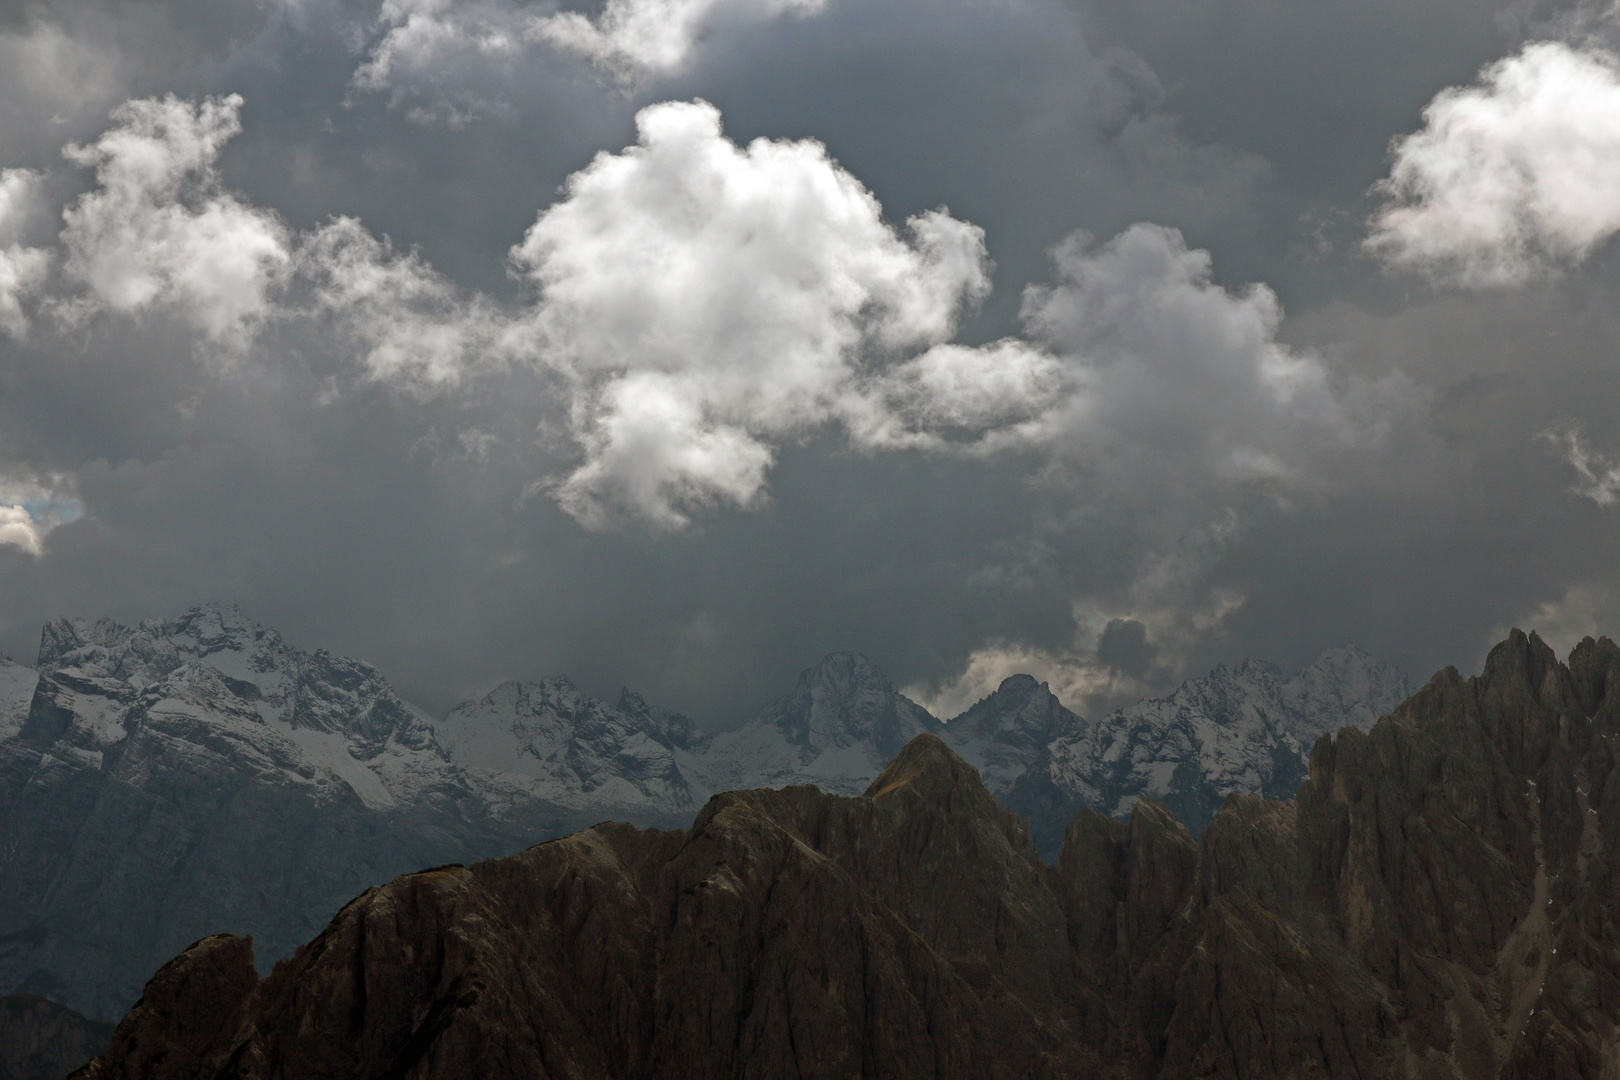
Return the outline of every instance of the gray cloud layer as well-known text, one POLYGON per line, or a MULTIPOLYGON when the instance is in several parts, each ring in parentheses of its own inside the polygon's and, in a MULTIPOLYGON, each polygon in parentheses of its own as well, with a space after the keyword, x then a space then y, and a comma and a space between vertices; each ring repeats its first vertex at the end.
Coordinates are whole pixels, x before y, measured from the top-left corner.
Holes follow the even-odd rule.
POLYGON ((1526 619, 1564 637, 1612 625, 1615 424, 1613 214, 1613 58, 1590 18, 1488 3, 1270 5, 830 0, 824 4, 616 1, 593 13, 489 0, 122 4, 58 0, 0 17, 0 647, 28 656, 39 621, 66 612, 157 615, 205 598, 235 599, 295 637, 377 660, 410 692, 439 707, 498 678, 563 671, 604 692, 619 680, 718 724, 739 716, 829 648, 861 648, 946 709, 1015 670, 1032 670, 1088 711, 1246 653, 1293 662, 1350 639, 1418 670, 1476 660, 1494 633, 1526 619))

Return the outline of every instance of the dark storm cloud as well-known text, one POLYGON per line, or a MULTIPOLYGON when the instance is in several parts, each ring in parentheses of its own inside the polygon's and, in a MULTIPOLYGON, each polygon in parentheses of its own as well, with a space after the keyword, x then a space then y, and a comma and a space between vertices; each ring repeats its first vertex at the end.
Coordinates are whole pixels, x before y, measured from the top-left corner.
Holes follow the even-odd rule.
MULTIPOLYGON (((375 660, 412 696, 437 709, 502 679, 565 671, 604 695, 628 684, 714 724, 738 719, 829 649, 860 648, 948 712, 1016 670, 1032 670, 1078 708, 1101 709, 1211 663, 1253 654, 1298 664, 1349 639, 1425 673, 1442 663, 1474 664, 1492 633, 1528 618, 1564 635, 1611 622, 1613 514, 1569 492, 1576 477, 1543 431, 1572 422, 1598 452, 1616 450, 1613 275, 1603 252, 1559 282, 1477 296, 1383 275, 1360 246, 1392 138, 1418 129, 1433 94, 1518 48, 1530 20, 1506 4, 1010 3, 833 0, 824 6, 754 5, 748 18, 713 17, 683 63, 631 71, 612 49, 581 56, 534 37, 498 49, 487 42, 552 14, 539 6, 370 4, 283 2, 35 5, 0 22, 0 62, 0 166, 35 169, 46 222, 96 183, 60 155, 63 143, 93 144, 124 99, 242 93, 241 132, 219 150, 219 188, 274 224, 298 281, 265 285, 266 310, 245 350, 194 328, 180 299, 66 320, 38 307, 27 340, 0 339, 0 462, 11 480, 58 486, 87 516, 50 532, 42 558, 0 543, 0 647, 29 658, 39 621, 69 612, 157 617, 205 599, 230 599, 297 639, 375 660), (534 310, 534 285, 510 274, 508 253, 592 155, 637 145, 635 115, 649 104, 712 101, 731 140, 814 138, 878 199, 890 228, 937 206, 983 230, 995 288, 955 341, 977 344, 1009 333, 1028 364, 1055 357, 1068 387, 1026 441, 984 454, 852 437, 847 414, 822 411, 779 428, 757 498, 694 505, 687 530, 583 529, 547 493, 582 460, 566 379, 531 365, 476 367, 495 328, 534 310), (333 215, 349 215, 395 247, 366 266, 397 268, 412 249, 448 291, 402 306, 350 306, 299 322, 276 314, 325 281, 306 267, 333 215), (428 387, 379 375, 378 342, 407 345, 484 302, 455 376, 428 387), (469 12, 460 46, 356 80, 409 14, 469 12), (1172 227, 1213 254, 1208 267, 1162 229, 1114 237, 1137 221, 1172 227), (1288 307, 1282 322, 1247 282, 1269 284, 1288 307), (1025 285, 1047 288, 1019 316, 1025 285)), ((968 349, 881 400, 898 409, 948 372, 994 370, 968 349)), ((975 391, 906 420, 992 416, 984 385, 975 391)), ((19 242, 43 251, 56 231, 33 220, 19 242)), ((59 257, 51 289, 78 294, 59 257)))

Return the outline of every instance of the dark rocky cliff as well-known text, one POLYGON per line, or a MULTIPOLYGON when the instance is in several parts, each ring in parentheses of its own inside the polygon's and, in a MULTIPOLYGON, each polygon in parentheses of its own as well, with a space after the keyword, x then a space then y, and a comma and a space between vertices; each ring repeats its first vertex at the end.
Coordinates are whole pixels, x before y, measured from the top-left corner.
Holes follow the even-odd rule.
POLYGON ((840 798, 805 788, 720 795, 679 833, 605 825, 509 858, 412 874, 359 896, 313 941, 259 982, 246 938, 216 937, 198 943, 159 972, 86 1077, 789 1077, 1448 1077, 1613 1077, 1620 1064, 1620 778, 1613 741, 1620 732, 1620 647, 1587 640, 1564 666, 1539 640, 1514 632, 1473 680, 1448 669, 1366 734, 1352 729, 1317 742, 1308 782, 1291 802, 1232 796, 1196 844, 1164 808, 1142 801, 1126 824, 1083 810, 1069 826, 1056 870, 1038 861, 1024 825, 987 795, 974 771, 931 735, 915 738, 862 798, 840 798))

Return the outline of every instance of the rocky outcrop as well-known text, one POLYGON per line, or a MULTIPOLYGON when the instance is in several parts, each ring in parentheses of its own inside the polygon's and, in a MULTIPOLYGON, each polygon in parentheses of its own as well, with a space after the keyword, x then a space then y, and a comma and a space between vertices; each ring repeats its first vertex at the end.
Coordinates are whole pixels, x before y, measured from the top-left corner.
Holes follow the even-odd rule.
POLYGON ((69 1009, 33 995, 20 994, 0 997, 0 1080, 58 1080, 106 1049, 113 1030, 112 1025, 94 1022, 69 1009))
POLYGON ((153 1075, 158 1053, 172 1077, 844 1077, 1237 1077, 1607 1078, 1620 1069, 1620 768, 1620 646, 1588 639, 1562 665, 1539 640, 1514 632, 1473 680, 1448 669, 1365 733, 1351 728, 1316 742, 1309 780, 1291 801, 1231 795, 1196 841, 1164 807, 1139 799, 1125 823, 1085 809, 1068 826, 1056 869, 1040 862, 1024 825, 986 792, 975 770, 932 735, 916 736, 861 797, 839 797, 803 787, 715 796, 686 831, 662 832, 608 824, 506 858, 412 874, 357 897, 320 935, 258 983, 242 939, 205 940, 163 970, 84 1077, 153 1075))

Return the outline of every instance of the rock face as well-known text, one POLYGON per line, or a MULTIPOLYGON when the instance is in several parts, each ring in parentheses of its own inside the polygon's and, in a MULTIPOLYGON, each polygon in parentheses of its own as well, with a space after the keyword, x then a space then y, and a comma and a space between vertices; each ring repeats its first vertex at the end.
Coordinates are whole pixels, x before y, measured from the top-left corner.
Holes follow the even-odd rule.
POLYGON ((1351 646, 1326 651, 1306 669, 1290 676, 1272 664, 1248 659, 1233 669, 1223 665, 1204 678, 1187 681, 1167 697, 1144 700, 1092 724, 1060 724, 1004 797, 1029 822, 1041 852, 1055 858, 1066 825, 1083 806, 1122 818, 1144 796, 1163 803, 1198 836, 1230 793, 1249 792, 1280 800, 1293 794, 1305 777, 1310 749, 1321 735, 1351 725, 1364 730, 1410 695, 1412 689, 1404 673, 1351 646))
POLYGON ((0 1080, 58 1080, 106 1049, 114 1029, 112 1025, 94 1022, 69 1009, 32 995, 20 994, 0 997, 0 1080))
POLYGON ((1366 733, 1353 729, 1317 740, 1308 781, 1291 801, 1231 795, 1196 842, 1162 805, 1139 799, 1124 823, 1085 809, 1069 823, 1056 869, 1041 863, 1023 825, 983 788, 976 771, 933 735, 917 735, 861 797, 836 796, 801 787, 714 797, 687 830, 664 832, 607 824, 509 857, 404 876, 347 904, 321 934, 259 982, 244 938, 205 939, 161 970, 84 1078, 125 1077, 840 1077, 1385 1078, 1608 1078, 1620 1068, 1620 646, 1587 639, 1564 665, 1537 639, 1514 632, 1472 680, 1448 668, 1366 733))

